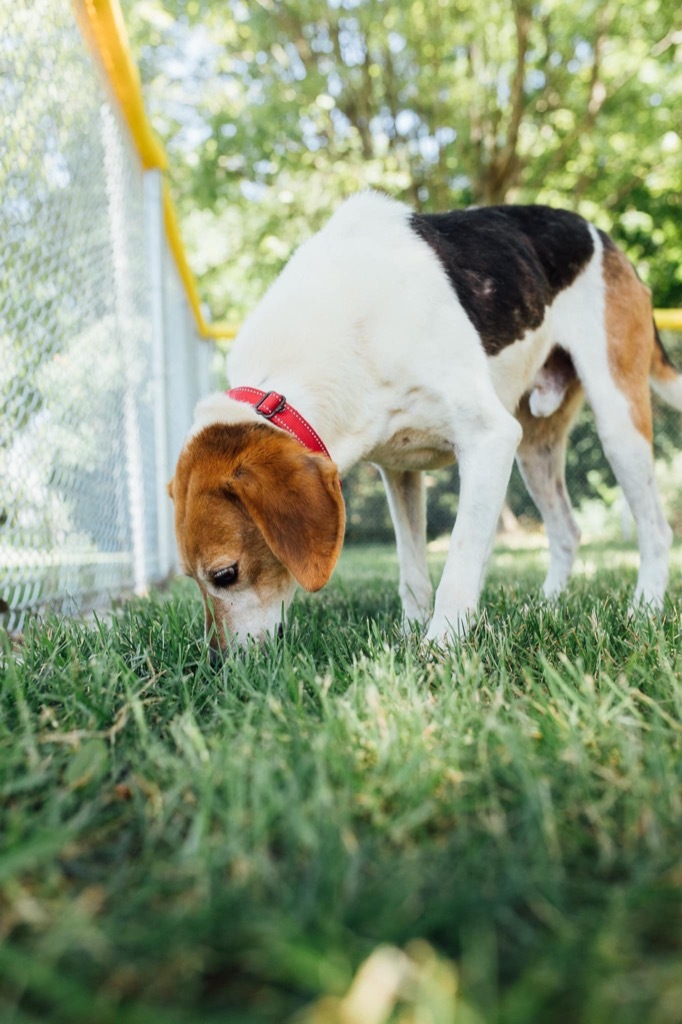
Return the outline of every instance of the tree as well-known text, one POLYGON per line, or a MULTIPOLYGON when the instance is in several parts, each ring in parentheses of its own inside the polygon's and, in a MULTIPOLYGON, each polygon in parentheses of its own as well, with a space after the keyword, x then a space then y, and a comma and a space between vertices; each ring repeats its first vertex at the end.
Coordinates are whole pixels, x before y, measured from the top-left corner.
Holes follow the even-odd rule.
POLYGON ((646 0, 636 5, 590 0, 574 3, 546 0, 492 0, 484 6, 469 0, 410 0, 399 5, 381 0, 257 0, 248 4, 239 0, 126 0, 124 7, 154 119, 169 148, 174 183, 195 265, 215 315, 238 317, 249 308, 295 246, 320 224, 343 195, 368 185, 381 187, 421 209, 506 201, 546 201, 580 209, 628 246, 663 306, 682 302, 682 146, 676 112, 682 100, 681 35, 674 28, 678 5, 670 0, 646 0))
MULTIPOLYGON (((423 210, 506 201, 545 202, 577 209, 624 244, 661 306, 682 305, 682 149, 678 112, 682 105, 682 32, 676 31, 677 0, 645 0, 628 5, 611 0, 491 0, 483 6, 472 0, 314 0, 125 0, 124 5, 155 125, 165 139, 191 257, 214 315, 237 320, 254 304, 295 247, 321 225, 343 196, 367 185, 381 188, 423 210)), ((569 475, 575 500, 611 479, 588 420, 580 421, 569 456, 569 475)), ((378 481, 365 477, 347 490, 350 534, 369 538, 390 530, 378 481)), ((442 531, 455 511, 455 468, 430 481, 431 530, 442 531)), ((516 512, 533 511, 520 480, 514 476, 509 497, 516 512)), ((671 438, 679 433, 678 419, 666 421, 671 438)))

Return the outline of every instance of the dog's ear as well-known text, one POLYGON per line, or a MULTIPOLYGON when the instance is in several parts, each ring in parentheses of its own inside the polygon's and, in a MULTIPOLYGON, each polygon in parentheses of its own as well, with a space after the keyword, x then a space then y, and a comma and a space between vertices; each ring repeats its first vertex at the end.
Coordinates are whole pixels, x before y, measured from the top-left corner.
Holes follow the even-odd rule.
POLYGON ((260 530, 268 546, 306 591, 317 591, 327 583, 335 566, 342 546, 345 526, 345 510, 337 466, 324 456, 308 453, 298 443, 285 438, 277 438, 274 444, 263 445, 256 451, 252 451, 231 476, 227 488, 239 498, 260 530))
POLYGON ((172 501, 174 498, 174 477, 167 483, 167 492, 172 501))

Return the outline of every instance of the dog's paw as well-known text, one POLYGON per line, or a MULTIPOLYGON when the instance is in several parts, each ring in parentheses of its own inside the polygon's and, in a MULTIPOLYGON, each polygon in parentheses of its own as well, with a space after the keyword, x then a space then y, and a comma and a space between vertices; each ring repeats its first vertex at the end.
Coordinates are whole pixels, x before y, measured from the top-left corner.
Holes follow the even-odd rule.
POLYGON ((407 637, 416 636, 420 636, 424 634, 431 618, 431 608, 427 605, 418 605, 414 603, 403 602, 402 627, 403 632, 407 637))
POLYGON ((542 595, 548 602, 557 602, 564 591, 566 584, 565 580, 554 580, 548 576, 542 587, 542 595))
POLYGON ((417 623, 420 627, 425 628, 429 622, 432 614, 433 600, 433 590, 429 581, 419 585, 410 586, 400 585, 400 595, 404 620, 408 623, 417 623))
POLYGON ((434 615, 424 638, 427 644, 444 650, 456 646, 461 639, 466 636, 470 628, 474 612, 473 608, 455 612, 447 616, 434 615))
POLYGON ((660 612, 664 606, 664 593, 649 588, 641 590, 638 586, 628 607, 628 616, 653 615, 660 612))

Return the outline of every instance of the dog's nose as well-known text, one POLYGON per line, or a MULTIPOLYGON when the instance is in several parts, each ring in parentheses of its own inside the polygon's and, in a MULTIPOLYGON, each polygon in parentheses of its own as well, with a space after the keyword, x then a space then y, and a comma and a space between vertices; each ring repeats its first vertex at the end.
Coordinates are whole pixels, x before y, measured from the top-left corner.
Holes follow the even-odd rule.
MULTIPOLYGON (((212 636, 209 642, 209 657, 212 667, 216 668, 220 667, 223 663, 225 651, 220 646, 212 636)), ((275 627, 270 636, 277 641, 282 641, 284 638, 284 625, 281 623, 275 627)), ((262 645, 266 640, 266 635, 263 635, 259 642, 262 645)), ((229 644, 227 649, 235 650, 229 644)))

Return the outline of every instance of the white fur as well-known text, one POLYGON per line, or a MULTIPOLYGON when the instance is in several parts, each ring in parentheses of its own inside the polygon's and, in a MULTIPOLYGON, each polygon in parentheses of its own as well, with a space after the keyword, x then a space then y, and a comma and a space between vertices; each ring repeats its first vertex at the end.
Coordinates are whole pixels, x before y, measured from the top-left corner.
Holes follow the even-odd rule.
POLYGON ((267 600, 261 600, 256 591, 252 588, 232 592, 218 589, 206 582, 206 589, 211 602, 215 619, 222 622, 227 641, 245 646, 249 639, 260 641, 269 635, 274 635, 293 599, 296 589, 295 581, 291 577, 287 582, 287 587, 267 600))
MULTIPOLYGON (((369 459, 382 467, 397 537, 405 618, 428 620, 431 588, 426 565, 422 486, 415 472, 459 459, 461 483, 459 510, 427 637, 438 641, 462 632, 475 609, 521 431, 513 413, 521 396, 530 390, 549 351, 557 341, 569 352, 588 391, 605 445, 638 522, 643 559, 637 595, 659 604, 665 584, 663 567, 666 532, 650 476, 650 460, 608 369, 604 323, 604 287, 599 236, 594 232, 595 256, 569 289, 559 294, 540 327, 490 359, 432 250, 409 228, 410 209, 376 193, 364 193, 345 202, 320 233, 301 246, 243 326, 228 358, 231 386, 244 385, 281 392, 317 430, 343 475, 357 462, 369 459)), ((555 594, 566 582, 578 539, 563 485, 563 452, 554 453, 542 464, 528 457, 521 467, 547 524, 552 560, 544 591, 555 594)), ((198 407, 194 431, 211 422, 247 422, 259 418, 252 408, 215 395, 198 407)), ((277 623, 271 610, 248 609, 236 632, 258 634, 277 623)), ((559 405, 564 393, 545 396, 538 389, 533 403, 538 414, 547 415, 559 405)))
POLYGON ((418 471, 397 471, 381 467, 381 472, 386 490, 392 519, 395 529, 400 571, 399 590, 403 607, 405 628, 409 632, 412 621, 427 626, 430 617, 431 607, 432 587, 424 554, 426 539, 426 499, 424 475, 418 471))
POLYGON ((651 380, 653 390, 668 404, 679 411, 682 411, 682 377, 678 376, 675 380, 651 380))
POLYGON ((206 427, 215 423, 226 423, 230 424, 248 422, 262 422, 262 418, 256 413, 254 408, 230 398, 223 392, 216 392, 202 399, 197 403, 194 413, 194 421, 189 434, 190 439, 206 427))
POLYGON ((527 488, 542 516, 550 550, 550 566, 542 588, 544 593, 549 599, 555 597, 564 589, 571 571, 580 540, 580 531, 572 513, 565 482, 565 468, 566 438, 552 446, 541 446, 532 449, 522 448, 517 455, 518 466, 527 488))

